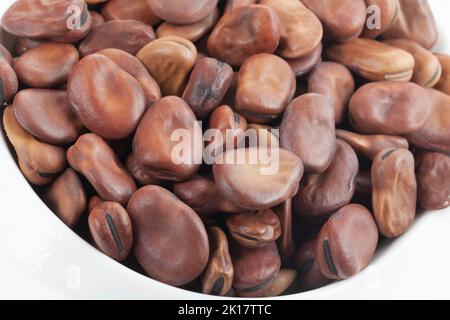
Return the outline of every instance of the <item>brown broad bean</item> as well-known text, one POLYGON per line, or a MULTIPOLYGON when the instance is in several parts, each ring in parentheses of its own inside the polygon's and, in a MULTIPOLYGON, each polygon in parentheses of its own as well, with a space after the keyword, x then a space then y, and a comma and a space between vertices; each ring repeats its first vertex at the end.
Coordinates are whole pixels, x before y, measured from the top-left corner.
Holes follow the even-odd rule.
POLYGON ((248 5, 255 4, 259 1, 257 0, 227 0, 226 2, 225 12, 227 12, 234 9, 238 7, 248 5))
POLYGON ((322 54, 323 46, 321 42, 310 54, 304 57, 299 58, 295 59, 285 59, 291 67, 296 77, 301 77, 307 74, 318 64, 322 61, 322 54))
POLYGON ((19 84, 17 76, 12 66, 13 60, 11 55, 6 48, 4 48, 0 43, 0 106, 1 106, 10 101, 17 92, 19 87, 19 84))
POLYGON ((88 206, 88 211, 89 213, 93 210, 96 205, 102 203, 103 201, 99 196, 95 195, 89 199, 88 206))
POLYGON ((277 129, 270 126, 258 124, 250 123, 246 132, 246 147, 250 148, 254 147, 269 148, 280 148, 280 141, 279 132, 275 131, 277 129))
POLYGON ((448 95, 450 95, 450 56, 445 54, 435 54, 435 55, 438 59, 440 63, 442 68, 442 72, 441 76, 440 81, 436 84, 435 89, 439 90, 448 95))
POLYGON ((106 22, 104 17, 99 13, 95 11, 89 11, 92 19, 92 23, 91 30, 92 30, 101 25, 105 23, 106 22))
POLYGON ((47 40, 37 39, 22 37, 18 37, 15 42, 14 45, 14 50, 15 54, 19 57, 25 53, 29 50, 37 47, 48 42, 47 40))
POLYGON ((176 0, 167 0, 163 1, 157 0, 146 0, 150 8, 157 16, 166 21, 177 24, 189 24, 194 23, 203 19, 217 6, 218 0, 198 0, 194 1, 176 0))
POLYGON ((284 202, 276 207, 272 208, 273 211, 277 216, 280 222, 281 230, 281 234, 277 241, 278 250, 280 255, 283 267, 289 265, 291 259, 295 249, 293 238, 292 223, 292 199, 289 199, 284 202))
POLYGON ((144 170, 138 163, 135 155, 132 152, 127 158, 125 162, 126 167, 129 172, 138 183, 143 186, 148 185, 160 184, 159 183, 159 181, 153 178, 147 174, 144 170))
POLYGON ((26 163, 19 158, 18 157, 18 162, 19 168, 22 173, 26 179, 30 183, 38 186, 42 186, 48 184, 55 179, 55 174, 41 174, 26 163))
POLYGON ((107 21, 114 20, 136 20, 141 22, 145 24, 154 26, 160 22, 160 18, 151 10, 146 0, 110 0, 101 8, 101 13, 107 21))
POLYGON ((399 17, 400 5, 398 0, 365 0, 365 3, 368 9, 368 18, 363 31, 361 37, 367 38, 374 39, 381 35, 386 31, 392 27, 394 23, 396 23, 399 17), (372 20, 371 15, 375 14, 373 17, 380 19, 380 25, 376 25, 376 21, 372 20), (373 6, 377 6, 375 10, 373 6), (377 14, 379 12, 379 17, 377 14))

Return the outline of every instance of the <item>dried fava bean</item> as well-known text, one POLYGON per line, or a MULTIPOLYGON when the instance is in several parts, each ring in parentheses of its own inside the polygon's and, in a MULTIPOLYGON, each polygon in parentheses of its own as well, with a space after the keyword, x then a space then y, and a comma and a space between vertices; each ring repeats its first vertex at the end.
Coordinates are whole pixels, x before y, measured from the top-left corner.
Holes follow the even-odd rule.
POLYGON ((345 141, 352 146, 353 149, 358 153, 363 155, 368 159, 372 160, 382 151, 386 149, 399 148, 408 149, 409 145, 408 141, 404 138, 399 136, 383 135, 364 135, 351 132, 350 131, 340 130, 336 129, 336 137, 345 141))
POLYGON ((82 41, 79 46, 80 53, 83 57, 101 50, 109 48, 113 48, 122 50, 134 55, 147 44, 155 39, 155 35, 152 27, 136 20, 113 20, 104 23, 93 30, 82 41))
POLYGON ((9 140, 14 148, 19 159, 31 169, 35 171, 44 177, 49 176, 62 172, 66 166, 66 158, 64 149, 40 141, 36 139, 24 129, 21 126, 15 117, 13 107, 9 106, 5 108, 3 115, 3 126, 9 140))
POLYGON ((447 208, 450 204, 450 156, 433 152, 421 152, 416 158, 417 168, 418 196, 418 202, 419 206, 425 209, 436 210, 447 208))
POLYGON ((54 180, 56 174, 41 174, 26 163, 19 158, 18 157, 18 162, 19 168, 22 173, 26 179, 26 180, 32 184, 40 186, 45 185, 49 183, 54 180))
POLYGON ((359 132, 369 134, 405 135, 414 132, 423 127, 429 116, 432 109, 432 104, 427 91, 423 88, 413 83, 405 82, 394 82, 385 81, 366 84, 356 91, 350 101, 349 108, 351 125, 359 132))
POLYGON ((292 199, 288 199, 283 203, 271 209, 277 216, 280 222, 281 230, 281 235, 277 241, 278 250, 282 261, 282 265, 285 266, 289 264, 292 256, 294 252, 294 246, 292 230, 292 199))
POLYGON ((89 199, 88 206, 88 211, 89 213, 93 210, 96 205, 102 203, 103 201, 99 196, 95 195, 89 199))
POLYGON ((137 162, 147 174, 156 179, 174 181, 184 181, 194 176, 200 167, 203 151, 202 131, 190 107, 180 98, 173 96, 169 96, 161 99, 148 109, 138 127, 133 142, 133 151, 136 157, 137 162), (182 134, 188 133, 186 139, 176 135, 176 130, 182 134), (185 142, 181 146, 183 150, 180 150, 180 139, 185 142), (189 144, 189 148, 183 148, 185 144, 189 144))
POLYGON ((4 59, 9 65, 12 65, 13 63, 13 58, 11 54, 8 50, 9 49, 5 48, 1 43, 0 45, 0 59, 4 59))
POLYGON ((326 278, 321 272, 317 263, 315 254, 316 240, 314 239, 307 242, 300 247, 295 253, 293 259, 293 263, 298 273, 298 281, 300 289, 308 290, 312 290, 321 287, 330 282, 330 279, 326 278))
POLYGON ((160 18, 151 10, 149 5, 147 4, 147 0, 109 0, 102 8, 101 13, 106 20, 135 20, 140 21, 148 25, 155 25, 160 22, 160 18))
POLYGON ((450 56, 445 54, 435 54, 435 55, 438 59, 441 65, 442 69, 441 79, 440 80, 435 87, 435 89, 439 90, 448 95, 450 95, 450 56))
MULTIPOLYGON (((11 57, 9 53, 7 54, 0 53, 0 106, 4 105, 6 102, 10 101, 17 92, 19 87, 19 84, 16 73, 11 65, 11 57)), ((1 48, 3 48, 0 44, 1 48)))
POLYGON ((303 0, 303 3, 313 12, 314 12, 321 21, 324 27, 326 37, 332 40, 341 41, 348 41, 359 36, 363 30, 366 20, 366 8, 364 0, 303 0))
MULTIPOLYGON (((280 148, 280 142, 279 131, 272 127, 265 125, 251 123, 248 124, 248 128, 245 133, 246 137, 245 146, 249 148, 255 147, 266 148, 280 148)), ((242 147, 239 144, 238 147, 242 147)))
POLYGON ((95 11, 89 11, 92 19, 92 23, 91 30, 92 30, 97 27, 105 23, 105 18, 99 13, 95 11))
POLYGON ((335 123, 338 124, 342 122, 346 116, 349 101, 355 89, 355 83, 352 75, 348 69, 343 65, 331 62, 322 62, 315 67, 311 73, 308 80, 308 92, 311 92, 321 94, 331 101, 335 111, 335 123))
POLYGON ((371 213, 365 207, 355 204, 351 204, 341 209, 330 217, 330 218, 322 228, 317 239, 316 244, 315 256, 321 273, 330 279, 346 279, 356 274, 366 267, 370 262, 374 255, 378 240, 378 229, 371 213))
POLYGON ((103 200, 117 202, 123 205, 127 203, 132 194, 136 191, 136 186, 134 180, 119 161, 113 151, 102 138, 92 133, 80 136, 76 143, 67 150, 67 159, 71 167, 83 175, 90 183, 94 188, 98 194, 103 200))
POLYGON ((259 248, 263 247, 279 238, 281 234, 281 226, 280 221, 273 211, 269 209, 254 213, 254 212, 235 214, 227 218, 226 224, 231 235, 240 245, 249 248, 259 248))
POLYGON ((74 228, 77 224, 87 205, 87 201, 83 185, 75 171, 69 168, 56 179, 45 193, 44 199, 46 203, 52 210, 65 224, 71 228, 74 228))
POLYGON ((257 123, 266 123, 274 119, 284 112, 288 104, 292 99, 294 95, 296 86, 295 76, 289 65, 282 59, 274 55, 265 53, 252 56, 246 60, 239 71, 237 87, 235 109, 248 120, 257 123))
POLYGON ((52 88, 66 83, 73 68, 79 60, 79 53, 75 46, 68 44, 52 42, 47 42, 35 48, 30 49, 17 59, 14 65, 14 69, 20 81, 31 87, 38 88, 52 88))
POLYGON ((257 0, 227 0, 226 2, 225 12, 227 12, 234 9, 238 7, 248 5, 255 4, 259 1, 257 0))
POLYGON ((145 110, 146 104, 146 99, 141 86, 137 80, 110 59, 102 55, 96 54, 92 54, 79 61, 74 68, 70 76, 67 89, 70 102, 74 111, 84 126, 94 133, 108 139, 119 139, 127 137, 134 132, 145 110), (97 89, 102 87, 102 91, 97 89))
POLYGON ((159 38, 143 47, 137 54, 137 58, 143 62, 147 69, 160 86, 163 96, 174 95, 180 96, 184 90, 187 83, 188 77, 190 72, 194 66, 197 58, 197 48, 189 41, 179 37, 172 37, 159 38))
POLYGON ((212 56, 219 60, 234 66, 239 66, 249 57, 255 54, 262 53, 272 53, 277 49, 280 39, 279 21, 275 13, 270 7, 262 5, 248 5, 238 7, 233 10, 226 12, 218 22, 209 37, 208 42, 208 49, 212 56))
POLYGON ((17 56, 21 56, 22 55, 29 50, 33 48, 35 48, 43 44, 48 42, 47 40, 35 39, 32 38, 18 37, 15 42, 14 45, 14 51, 17 56))
POLYGON ((231 288, 233 280, 234 271, 229 250, 228 240, 224 232, 219 227, 210 227, 207 231, 209 236, 210 258, 202 279, 202 292, 206 294, 219 295, 224 296, 231 288))
POLYGON ((366 6, 368 7, 367 22, 363 31, 361 37, 374 39, 383 34, 387 30, 391 28, 394 23, 398 20, 399 16, 400 5, 398 0, 365 0, 366 6), (379 21, 375 20, 379 18, 379 21), (376 24, 379 22, 379 25, 376 24))
POLYGON ((331 60, 342 64, 346 66, 351 70, 370 81, 381 81, 386 80, 407 82, 412 78, 414 67, 414 57, 408 52, 371 39, 358 38, 346 43, 332 45, 327 48, 326 53, 326 57, 331 60))
POLYGON ((117 49, 112 48, 110 49, 105 49, 97 52, 97 54, 103 55, 109 58, 121 68, 127 72, 137 80, 141 86, 146 97, 149 106, 161 98, 161 90, 158 84, 149 73, 143 64, 134 56, 124 51, 117 49))
POLYGON ((132 246, 133 237, 131 220, 127 212, 119 203, 113 202, 99 202, 90 212, 88 222, 90 231, 97 247, 108 256, 119 261, 123 261, 128 255, 132 246))
POLYGON ((198 119, 205 119, 215 108, 219 106, 231 84, 233 75, 233 69, 227 64, 221 62, 213 58, 203 58, 198 60, 192 72, 188 83, 185 89, 182 97, 192 109, 198 119))
POLYGON ((442 68, 440 63, 438 59, 429 51, 425 49, 418 44, 412 41, 403 39, 393 39, 384 41, 388 45, 402 49, 409 52, 414 57, 415 61, 414 73, 411 81, 425 87, 432 87, 436 85, 440 79, 442 72, 442 68))
POLYGON ((329 99, 319 94, 311 93, 300 96, 293 100, 289 105, 284 115, 280 129, 280 133, 281 147, 291 151, 302 159, 306 173, 320 173, 325 171, 332 161, 336 147, 335 122, 334 107, 329 99))
POLYGON ((197 41, 205 35, 213 28, 220 16, 219 8, 215 8, 203 19, 199 21, 192 24, 183 25, 164 22, 159 26, 156 32, 156 35, 158 38, 168 36, 178 36, 186 39, 193 42, 197 41))
POLYGON ((388 39, 394 39, 401 38, 411 40, 419 44, 426 49, 431 49, 435 44, 437 42, 438 34, 432 11, 427 0, 399 0, 400 7, 398 20, 394 24, 393 26, 383 33, 383 38, 388 39))
POLYGON ((10 33, 19 37, 40 38, 44 38, 60 42, 75 42, 85 37, 91 28, 92 20, 86 4, 83 0, 55 0, 51 1, 41 0, 18 0, 4 13, 1 23, 3 28, 10 33))
POLYGON ((15 114, 17 120, 25 130, 42 141, 52 144, 62 145, 74 142, 79 136, 83 128, 79 120, 72 111, 68 100, 66 91, 61 90, 39 89, 25 89, 18 92, 14 98, 13 107, 15 114))
POLYGON ((151 10, 158 16, 164 20, 176 24, 189 24, 194 23, 203 19, 216 7, 218 0, 198 0, 194 1, 176 0, 167 0, 163 1, 157 0, 146 0, 151 10))
POLYGON ((322 61, 322 54, 323 46, 321 42, 310 54, 304 57, 299 58, 295 59, 285 59, 291 67, 296 77, 300 77, 308 73, 318 64, 322 61))
POLYGON ((310 54, 321 42, 323 35, 323 29, 320 21, 313 12, 304 6, 302 2, 295 0, 262 0, 258 3, 271 7, 279 18, 281 39, 280 37, 280 46, 277 51, 282 58, 293 59, 304 57, 310 54))
POLYGON ((327 170, 320 174, 307 176, 301 183, 299 192, 294 198, 293 202, 295 214, 306 223, 316 225, 324 222, 332 213, 349 204, 355 192, 355 178, 359 169, 359 164, 357 156, 352 148, 345 142, 338 139, 336 150, 333 160, 327 170))
POLYGON ((208 262, 209 250, 208 237, 204 225, 196 213, 167 190, 157 186, 146 186, 137 191, 130 200, 127 209, 133 225, 134 241, 134 250, 137 260, 149 276, 156 280, 175 286, 182 286, 196 279, 205 268, 208 262))
POLYGON ((226 151, 218 156, 213 167, 214 179, 222 195, 231 202, 236 205, 243 208, 253 210, 259 210, 271 208, 291 198, 297 193, 300 180, 303 175, 303 165, 301 159, 289 151, 279 148, 268 149, 260 148, 255 148, 243 149, 239 149, 226 151))
POLYGON ((430 97, 432 102, 431 113, 426 120, 425 124, 412 133, 405 136, 406 139, 414 146, 429 150, 448 154, 450 151, 450 96, 433 89, 427 89, 428 94, 430 97))
POLYGON ((417 198, 417 184, 414 170, 415 168, 414 158, 410 151, 403 149, 388 149, 383 151, 374 159, 372 167, 372 184, 373 188, 372 197, 372 203, 375 217, 380 233, 387 237, 392 238, 399 236, 408 230, 415 218, 417 198))
POLYGON ((295 287, 295 281, 297 278, 297 271, 290 269, 281 269, 275 277, 271 283, 258 289, 253 291, 237 290, 238 297, 245 297, 249 298, 256 297, 274 297, 279 296, 283 294, 289 294, 295 287))
POLYGON ((125 164, 127 169, 136 181, 140 184, 144 186, 147 185, 152 185, 157 184, 160 182, 147 174, 146 174, 144 170, 138 163, 136 158, 134 154, 130 154, 127 158, 125 164))

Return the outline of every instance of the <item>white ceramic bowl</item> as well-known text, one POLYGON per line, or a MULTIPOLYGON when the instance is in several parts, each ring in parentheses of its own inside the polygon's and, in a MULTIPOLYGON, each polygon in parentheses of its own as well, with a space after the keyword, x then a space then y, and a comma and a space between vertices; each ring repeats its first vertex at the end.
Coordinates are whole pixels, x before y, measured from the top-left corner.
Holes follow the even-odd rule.
MULTIPOLYGON (((3 134, 0 134, 0 298, 68 299, 212 299, 210 297, 165 285, 130 270, 99 252, 68 228, 45 206, 20 173, 7 147, 3 134)), ((418 217, 413 226, 405 235, 397 239, 377 253, 375 260, 362 272, 349 280, 338 282, 313 291, 284 297, 288 299, 329 299, 404 298, 450 298, 450 249, 450 209, 437 212, 428 212, 418 217)), ((450 0, 430 0, 439 26, 441 42, 435 50, 450 53, 450 21, 447 16, 450 12, 450 0)), ((0 5, 0 16, 12 4, 15 0, 1 0, 0 5)))

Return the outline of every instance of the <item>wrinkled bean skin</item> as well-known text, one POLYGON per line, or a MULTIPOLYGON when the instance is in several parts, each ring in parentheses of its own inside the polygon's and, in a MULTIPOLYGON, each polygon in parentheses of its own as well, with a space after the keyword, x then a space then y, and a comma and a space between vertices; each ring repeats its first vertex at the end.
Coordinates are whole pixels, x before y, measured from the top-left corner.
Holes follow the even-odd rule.
POLYGON ((148 25, 153 25, 158 24, 160 20, 150 8, 146 0, 109 0, 102 8, 101 13, 104 18, 109 21, 112 20, 136 20, 148 25))
POLYGON ((141 86, 146 97, 148 106, 152 105, 155 102, 161 98, 161 90, 158 84, 149 73, 143 64, 135 57, 124 51, 117 49, 105 49, 97 52, 97 54, 103 55, 109 58, 121 68, 127 72, 138 81, 141 86))
POLYGON ((355 133, 348 131, 336 129, 336 134, 337 138, 341 139, 347 142, 358 154, 362 154, 368 159, 372 160, 382 151, 386 149, 400 148, 407 149, 409 148, 409 142, 404 138, 399 136, 383 135, 364 135, 355 133))
POLYGON ((231 289, 234 274, 234 270, 229 250, 228 240, 224 232, 219 227, 212 227, 207 229, 209 240, 210 256, 209 261, 204 273, 202 281, 202 293, 223 296, 231 289))
POLYGON ((35 39, 22 37, 18 37, 15 42, 14 47, 14 51, 18 57, 22 55, 29 50, 37 47, 48 42, 49 41, 39 39, 35 39))
POLYGON ((346 279, 356 274, 365 268, 373 258, 378 240, 378 229, 371 213, 365 207, 355 204, 351 204, 341 209, 330 217, 330 218, 322 228, 317 239, 316 244, 315 255, 319 268, 323 275, 330 279, 346 279))
POLYGON ((44 199, 46 203, 50 208, 65 224, 71 228, 74 228, 77 224, 87 205, 87 200, 82 183, 74 170, 69 168, 56 179, 46 192, 44 199))
POLYGON ((262 210, 256 213, 252 212, 236 214, 232 215, 226 220, 226 224, 231 235, 240 245, 251 249, 263 247, 279 238, 281 234, 281 226, 280 221, 272 210, 268 209, 269 210, 262 210))
POLYGON ((403 149, 388 149, 383 151, 374 159, 372 167, 372 184, 373 188, 372 197, 372 203, 375 217, 380 233, 389 238, 397 237, 406 232, 410 227, 415 217, 417 198, 417 186, 414 169, 415 169, 415 163, 414 158, 410 151, 403 149))
POLYGON ((333 158, 336 149, 335 120, 334 107, 326 97, 315 93, 310 93, 301 96, 293 100, 286 110, 280 129, 280 135, 281 147, 291 151, 302 159, 306 173, 322 173, 328 168, 333 158))
POLYGON ((60 42, 75 42, 85 37, 91 28, 92 20, 86 4, 83 0, 54 0, 50 1, 44 0, 18 0, 4 13, 1 23, 3 28, 10 33, 19 37, 40 38, 44 38, 60 42), (67 11, 72 6, 76 6, 79 10, 79 15, 75 10, 67 11), (68 22, 73 22, 73 28, 69 29, 68 22))
POLYGON ((138 261, 150 277, 161 282, 175 286, 182 286, 196 279, 205 268, 208 262, 209 252, 208 237, 203 223, 194 211, 175 197, 172 193, 158 186, 147 186, 137 191, 130 200, 127 209, 133 225, 134 239, 134 251, 138 261))
POLYGON ((411 40, 419 44, 426 49, 431 49, 435 44, 437 42, 438 34, 435 22, 428 0, 399 0, 400 8, 398 20, 390 29, 383 33, 383 37, 386 39, 396 39, 401 38, 411 40))
POLYGON ((60 43, 49 42, 27 51, 15 62, 14 69, 20 81, 31 87, 38 88, 52 88, 66 83, 69 78, 70 73, 75 65, 79 60, 79 54, 77 49, 73 45, 60 43))
POLYGON ((440 63, 438 59, 429 51, 425 49, 418 44, 412 41, 403 39, 393 39, 384 41, 388 45, 402 49, 409 52, 413 56, 415 60, 414 72, 411 81, 420 85, 424 87, 433 87, 439 82, 442 72, 442 68, 440 63))
POLYGON ((281 235, 277 241, 278 250, 280 255, 283 266, 287 266, 291 259, 294 252, 295 248, 293 240, 292 223, 292 199, 288 199, 283 203, 271 209, 277 216, 280 222, 281 230, 281 235))
POLYGON ((351 97, 355 90, 355 83, 352 75, 348 69, 344 66, 333 62, 322 62, 316 66, 310 75, 308 81, 308 92, 320 94, 329 99, 332 103, 335 112, 335 123, 338 124, 343 121, 347 114, 347 108, 351 97))
POLYGON ((349 104, 350 120, 353 127, 360 133, 372 134, 403 135, 411 133, 416 131, 424 125, 428 118, 432 109, 431 100, 425 89, 413 83, 394 82, 384 81, 367 84, 358 89, 352 97, 349 104))
POLYGON ((450 95, 450 56, 445 54, 435 54, 435 55, 438 59, 441 65, 442 69, 442 73, 440 81, 439 81, 435 87, 435 89, 439 90, 448 95, 450 95))
POLYGON ((324 27, 326 36, 330 39, 340 41, 348 41, 359 36, 363 30, 366 19, 366 8, 364 0, 301 0, 321 21, 324 27))
POLYGON ((67 154, 67 159, 71 167, 85 177, 103 200, 117 202, 123 205, 127 203, 132 194, 136 191, 136 186, 133 179, 120 162, 114 152, 102 138, 94 134, 90 133, 81 136, 73 146, 68 149, 67 154))
POLYGON ((236 111, 244 116, 247 120, 257 123, 266 123, 274 119, 284 112, 288 104, 292 99, 294 95, 296 87, 295 75, 289 65, 282 59, 274 55, 264 53, 255 55, 246 60, 239 71, 237 87, 235 107, 236 111))
POLYGON ((438 153, 430 152, 422 152, 416 157, 417 169, 416 175, 418 184, 418 203, 421 208, 433 210, 438 210, 446 208, 450 205, 450 156, 438 153))
POLYGON ((14 148, 19 159, 32 169, 44 177, 56 174, 64 170, 66 163, 65 149, 51 145, 40 141, 35 138, 24 129, 21 126, 17 120, 14 113, 13 107, 9 106, 5 108, 3 115, 3 126, 9 140, 14 148))
POLYGON ((213 58, 206 57, 201 59, 196 63, 182 97, 192 109, 198 119, 204 119, 217 107, 223 99, 232 82, 233 72, 232 68, 227 64, 219 61, 213 58))
POLYGON ((122 50, 134 55, 147 44, 155 39, 155 35, 152 27, 139 21, 131 20, 111 20, 99 26, 90 32, 82 41, 79 46, 80 53, 83 57, 101 50, 109 48, 113 48, 122 50))
MULTIPOLYGON (((379 9, 381 22, 379 27, 369 28, 367 22, 363 31, 361 37, 367 38, 374 39, 392 27, 394 23, 398 20, 399 16, 400 5, 398 0, 365 0, 365 3, 368 8, 371 8, 371 6, 378 6, 379 9)), ((370 19, 370 16, 375 12, 371 10, 367 17, 370 19)), ((368 23, 375 22, 371 20, 367 20, 368 23)))
POLYGON ((0 43, 0 106, 10 101, 17 92, 19 87, 18 79, 16 74, 12 66, 13 60, 10 53, 0 43))
POLYGON ((24 89, 16 94, 13 104, 14 112, 17 119, 21 126, 31 134, 42 141, 50 144, 63 145, 72 143, 77 140, 83 128, 79 121, 72 111, 65 91, 61 90, 39 89, 24 89))
POLYGON ((166 21, 176 24, 189 24, 194 23, 203 19, 216 7, 218 0, 198 0, 194 1, 176 0, 167 0, 163 1, 155 0, 146 0, 150 8, 157 16, 166 21))
POLYGON ((314 225, 322 223, 334 212, 346 205, 349 204, 355 192, 355 179, 359 169, 359 164, 357 156, 353 149, 344 141, 338 139, 336 145, 336 150, 333 161, 325 172, 315 175, 310 175, 303 179, 298 194, 293 198, 294 213, 306 223, 314 225))
POLYGON ((234 66, 239 66, 249 57, 255 54, 262 53, 273 53, 278 47, 280 40, 280 35, 279 20, 275 13, 270 7, 262 5, 237 6, 235 9, 227 12, 221 17, 209 37, 207 45, 211 55, 219 60, 234 66))
POLYGON ((147 174, 146 174, 144 170, 138 163, 136 158, 134 154, 130 154, 127 158, 125 163, 126 167, 129 172, 138 183, 143 186, 148 185, 152 185, 157 184, 160 182, 147 174))
POLYGON ((83 125, 91 131, 107 139, 120 139, 129 136, 136 128, 145 110, 146 104, 146 99, 140 83, 128 73, 122 69, 110 59, 102 55, 96 54, 92 54, 79 61, 74 68, 70 76, 67 88, 69 100, 75 113, 79 118, 83 125), (99 92, 98 88, 103 88, 99 92))
POLYGON ((433 89, 428 89, 427 91, 432 102, 431 113, 426 120, 425 124, 417 130, 412 133, 405 136, 408 141, 413 145, 424 149, 443 153, 447 154, 450 153, 450 96, 433 89))
POLYGON ((310 54, 304 57, 299 58, 295 59, 285 59, 291 67, 294 73, 297 78, 303 76, 307 74, 318 64, 322 61, 322 54, 323 46, 321 42, 310 54))
POLYGON ((267 172, 269 174, 262 174, 262 168, 268 168, 268 166, 263 164, 258 153, 262 153, 267 157, 271 149, 248 148, 250 149, 239 149, 226 151, 217 157, 213 167, 214 179, 222 195, 228 200, 239 207, 251 210, 259 210, 271 208, 291 198, 297 193, 300 180, 302 178, 304 170, 302 162, 298 157, 289 151, 279 148, 271 152, 278 152, 278 155, 272 153, 272 156, 279 157, 278 170, 267 172), (242 163, 238 162, 228 163, 226 159, 236 159, 246 159, 242 163), (256 159, 256 163, 252 163, 251 158, 256 159))
POLYGON ((162 180, 177 181, 183 181, 187 180, 196 174, 200 166, 199 161, 202 157, 203 149, 202 132, 193 112, 187 104, 180 98, 173 96, 161 98, 145 114, 136 131, 133 143, 133 149, 138 163, 149 176, 162 180), (179 143, 179 140, 174 141, 171 137, 176 129, 188 131, 191 142, 191 150, 182 150, 185 154, 182 160, 180 153, 174 150, 179 143), (173 156, 177 158, 175 162, 173 156))
POLYGON ((332 45, 327 48, 326 53, 327 58, 331 60, 342 64, 346 66, 352 71, 358 74, 369 81, 385 81, 383 80, 407 82, 411 80, 414 70, 414 58, 411 54, 404 50, 389 46, 381 42, 369 39, 359 38, 345 43, 332 45))
POLYGON ((174 95, 181 96, 186 86, 189 74, 195 64, 197 57, 197 49, 191 42, 183 38, 171 36, 172 37, 162 37, 148 44, 138 52, 137 57, 144 65, 160 86, 163 96, 174 95))
POLYGON ((308 9, 300 1, 294 0, 259 0, 260 5, 266 5, 273 9, 278 17, 280 24, 280 46, 277 51, 281 57, 289 59, 296 59, 304 57, 310 54, 321 42, 323 35, 323 29, 320 20, 308 9))
POLYGON ((118 261, 123 261, 128 255, 131 249, 133 240, 132 225, 128 213, 119 203, 113 202, 100 202, 91 210, 88 219, 89 229, 97 247, 108 256, 118 261))

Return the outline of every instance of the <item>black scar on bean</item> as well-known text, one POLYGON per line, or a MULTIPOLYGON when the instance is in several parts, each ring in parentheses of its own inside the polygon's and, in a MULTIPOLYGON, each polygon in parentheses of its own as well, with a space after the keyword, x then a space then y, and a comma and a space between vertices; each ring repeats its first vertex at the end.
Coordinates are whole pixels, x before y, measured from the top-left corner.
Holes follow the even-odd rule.
POLYGON ((124 253, 124 248, 118 231, 114 223, 113 219, 109 213, 108 212, 104 214, 109 228, 114 239, 115 243, 121 254, 122 256, 124 253))
POLYGON ((335 275, 337 276, 337 270, 334 263, 331 251, 328 240, 324 240, 323 245, 324 255, 326 259, 326 261, 330 271, 335 275))

